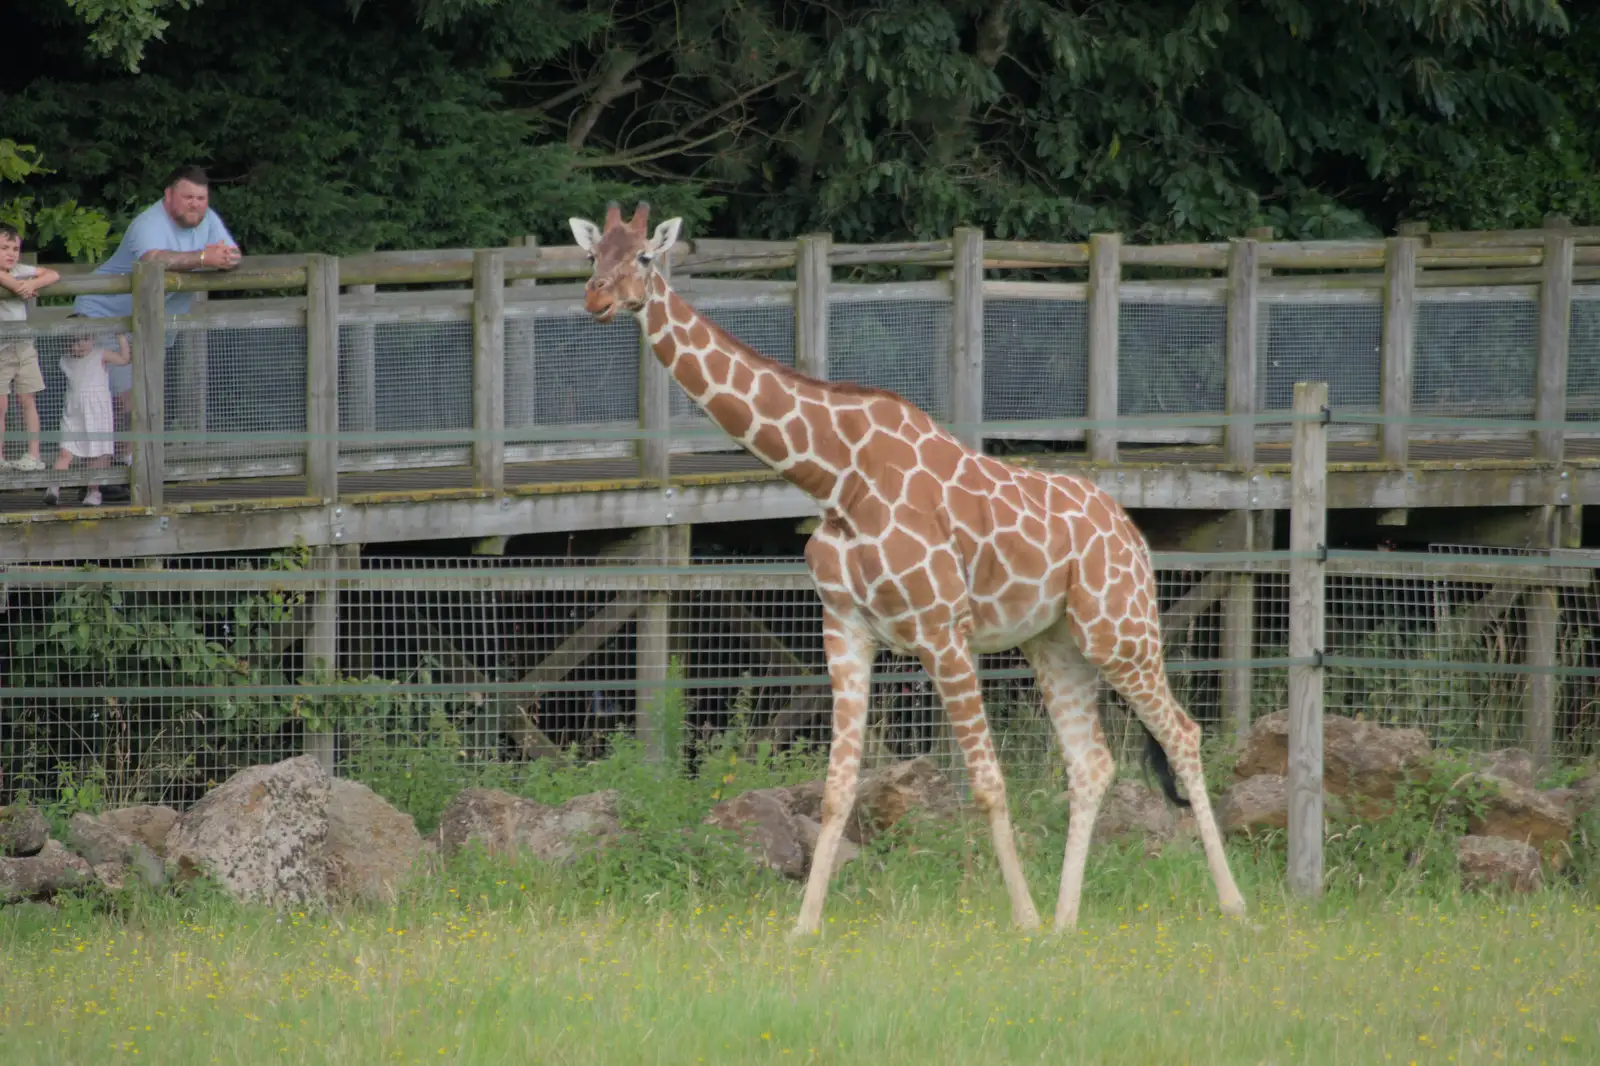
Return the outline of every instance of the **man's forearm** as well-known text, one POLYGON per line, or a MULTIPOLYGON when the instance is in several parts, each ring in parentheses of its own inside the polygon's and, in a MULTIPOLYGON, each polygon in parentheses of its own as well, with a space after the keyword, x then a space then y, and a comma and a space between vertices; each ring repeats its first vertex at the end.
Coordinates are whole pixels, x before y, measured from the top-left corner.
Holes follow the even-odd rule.
POLYGON ((196 252, 181 252, 165 250, 153 250, 141 256, 141 261, 158 262, 162 263, 167 271, 184 272, 201 269, 208 265, 203 261, 207 253, 203 250, 196 252))

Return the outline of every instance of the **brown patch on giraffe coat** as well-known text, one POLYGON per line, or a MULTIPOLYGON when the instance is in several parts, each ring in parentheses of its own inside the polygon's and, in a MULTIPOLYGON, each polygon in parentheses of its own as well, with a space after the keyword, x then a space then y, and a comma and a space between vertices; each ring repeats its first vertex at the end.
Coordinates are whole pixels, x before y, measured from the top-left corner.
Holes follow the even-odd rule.
POLYGON ((1019 530, 1022 536, 1030 543, 1043 547, 1047 547, 1047 528, 1045 522, 1030 512, 1022 516, 1019 525, 1019 530))
POLYGON ((811 451, 823 464, 842 472, 851 462, 851 448, 837 433, 827 408, 810 402, 803 404, 802 411, 808 424, 813 444, 811 451))
POLYGON ((952 523, 951 534, 956 549, 962 561, 970 561, 975 557, 978 547, 978 540, 963 523, 952 523))
POLYGON ((708 387, 700 361, 686 356, 676 364, 673 370, 674 377, 690 396, 697 398, 703 396, 708 387))
POLYGON ((891 526, 882 541, 886 566, 895 573, 902 573, 913 566, 920 565, 924 558, 927 550, 922 543, 898 526, 891 526))
POLYGON ((693 322, 688 335, 688 342, 697 350, 704 351, 708 349, 712 342, 712 332, 703 320, 696 318, 693 322))
POLYGON ((983 541, 979 546, 976 557, 971 569, 973 590, 990 596, 1010 580, 1009 570, 991 542, 983 541))
POLYGON ((708 413, 727 433, 736 438, 742 438, 748 430, 752 421, 752 413, 748 405, 744 400, 726 393, 720 393, 713 397, 706 406, 708 413))
POLYGON ((955 479, 955 484, 971 492, 978 493, 985 493, 991 489, 992 481, 982 469, 979 463, 972 456, 966 456, 961 464, 955 479))
POLYGON ((661 331, 668 323, 668 317, 666 309, 660 301, 650 301, 646 307, 646 326, 648 334, 652 336, 661 331))
POLYGON ((809 450, 810 437, 806 421, 801 415, 795 415, 785 420, 785 431, 793 451, 800 452, 805 452, 809 450))
MULTIPOLYGON (((948 551, 938 551, 933 554, 929 562, 930 573, 940 598, 950 602, 957 602, 965 592, 964 584, 957 561, 948 551)), ((956 533, 957 540, 963 535, 959 528, 956 533)))
POLYGON ((871 493, 871 487, 858 470, 852 468, 843 473, 839 494, 839 507, 846 512, 851 512, 865 498, 871 493))
POLYGON ((884 560, 876 542, 856 542, 849 550, 849 567, 852 575, 858 582, 858 593, 863 593, 872 585, 881 579, 885 571, 884 560))
POLYGON ((1036 581, 1044 578, 1047 568, 1047 560, 1044 554, 1034 543, 1024 540, 1014 540, 1009 543, 1007 553, 1014 576, 1036 581))
POLYGON ((781 463, 787 460, 789 452, 781 430, 775 423, 765 423, 756 433, 752 442, 753 449, 761 456, 774 463, 781 463))
POLYGON ((807 565, 815 580, 825 585, 843 585, 842 561, 838 549, 833 545, 813 535, 808 542, 804 554, 807 565))
POLYGON ((940 482, 925 470, 915 469, 910 474, 903 496, 905 502, 920 513, 941 515, 945 497, 940 482))
POLYGON ((987 536, 992 530, 986 498, 958 484, 946 486, 943 494, 945 506, 953 525, 966 525, 976 536, 987 536))
POLYGON ((881 617, 894 617, 905 614, 911 606, 905 593, 896 580, 889 580, 878 585, 873 593, 871 605, 875 613, 881 617))
POLYGON ((953 477, 961 462, 963 451, 954 441, 938 436, 933 436, 921 441, 918 450, 923 466, 935 477, 942 481, 948 481, 953 477))
POLYGON ((891 514, 889 506, 875 493, 867 493, 860 496, 851 506, 850 513, 862 535, 877 537, 889 527, 891 514))
POLYGON ((852 445, 860 443, 871 429, 871 423, 862 409, 851 407, 834 411, 832 420, 841 438, 852 445))
POLYGON ((1091 589, 1102 589, 1107 581, 1107 554, 1103 538, 1096 536, 1091 539, 1081 552, 1079 566, 1079 583, 1091 589))
POLYGON ((713 350, 702 357, 705 371, 711 382, 717 385, 727 385, 728 377, 732 365, 730 357, 725 353, 717 350, 713 350))
POLYGON ((886 398, 875 401, 868 406, 869 413, 874 423, 882 429, 892 432, 897 431, 904 421, 904 413, 905 405, 886 398))
POLYGON ((1001 531, 1008 531, 1015 528, 1020 518, 1019 512, 1006 499, 996 498, 991 501, 990 509, 993 519, 995 529, 1001 531))
POLYGON ((795 409, 797 403, 774 374, 761 374, 754 399, 755 409, 763 417, 775 420, 783 418, 795 409))
POLYGON ((1085 516, 1098 529, 1105 532, 1111 532, 1113 528, 1112 515, 1101 494, 1097 493, 1088 498, 1083 508, 1085 516))
POLYGON ((826 499, 830 497, 837 481, 834 474, 810 460, 800 460, 784 472, 783 476, 813 498, 826 499))
POLYGON ((755 375, 749 366, 742 362, 736 362, 732 368, 730 382, 731 387, 742 395, 748 395, 753 392, 755 384, 755 375))

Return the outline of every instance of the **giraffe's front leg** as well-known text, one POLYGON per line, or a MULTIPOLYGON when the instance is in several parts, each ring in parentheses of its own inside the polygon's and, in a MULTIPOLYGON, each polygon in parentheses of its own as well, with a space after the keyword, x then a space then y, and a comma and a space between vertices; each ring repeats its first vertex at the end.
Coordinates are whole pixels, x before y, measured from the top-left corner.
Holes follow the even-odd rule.
POLYGON ((825 896, 846 822, 854 803, 863 748, 864 728, 870 695, 871 672, 876 653, 876 643, 848 615, 825 604, 823 621, 824 637, 834 704, 829 766, 823 798, 821 828, 814 852, 798 921, 792 935, 799 936, 818 933, 825 896))
POLYGON ((976 661, 962 632, 952 625, 944 629, 943 643, 922 648, 918 653, 928 673, 933 678, 967 764, 973 798, 989 819, 993 844, 1011 903, 1014 923, 1022 930, 1036 930, 1040 923, 1018 856, 1010 818, 1006 789, 984 712, 976 661))

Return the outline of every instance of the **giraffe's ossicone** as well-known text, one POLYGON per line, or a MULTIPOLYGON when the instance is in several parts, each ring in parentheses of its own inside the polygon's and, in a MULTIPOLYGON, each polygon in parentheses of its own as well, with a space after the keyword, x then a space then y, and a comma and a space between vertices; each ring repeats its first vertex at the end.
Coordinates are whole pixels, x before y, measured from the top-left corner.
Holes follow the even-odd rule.
POLYGON ((1162 747, 1191 802, 1223 911, 1239 915, 1245 907, 1229 869, 1204 785, 1198 727, 1173 697, 1164 668, 1154 573, 1145 539, 1115 500, 1086 479, 1017 468, 964 446, 914 405, 885 390, 811 378, 755 352, 702 316, 674 292, 657 266, 676 240, 681 220, 669 219, 647 236, 648 206, 640 203, 628 222, 611 203, 603 227, 572 218, 573 237, 594 261, 584 305, 601 322, 625 312, 636 316, 655 354, 681 387, 733 439, 817 501, 823 520, 806 548, 806 560, 823 606, 823 632, 834 701, 832 741, 819 835, 796 932, 817 931, 829 875, 856 790, 874 659, 881 646, 918 657, 936 686, 966 761, 974 800, 986 812, 1017 924, 1030 929, 1039 923, 1015 848, 1004 783, 982 707, 976 655, 1019 646, 1033 668, 1058 736, 1069 774, 1070 817, 1055 928, 1074 926, 1094 818, 1115 771, 1096 708, 1097 679, 1102 676, 1123 696, 1162 747))

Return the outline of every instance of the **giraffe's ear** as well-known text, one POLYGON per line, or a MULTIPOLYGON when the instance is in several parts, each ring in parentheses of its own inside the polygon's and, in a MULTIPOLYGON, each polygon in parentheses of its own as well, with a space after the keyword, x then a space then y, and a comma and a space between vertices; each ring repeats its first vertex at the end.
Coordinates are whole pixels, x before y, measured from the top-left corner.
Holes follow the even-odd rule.
POLYGON ((569 225, 574 236, 576 242, 584 251, 592 253, 595 246, 601 238, 601 232, 593 223, 587 220, 575 217, 569 219, 569 225))
POLYGON ((681 218, 673 218, 663 222, 657 227, 649 245, 649 251, 652 257, 658 257, 667 252, 676 241, 681 227, 681 218))

